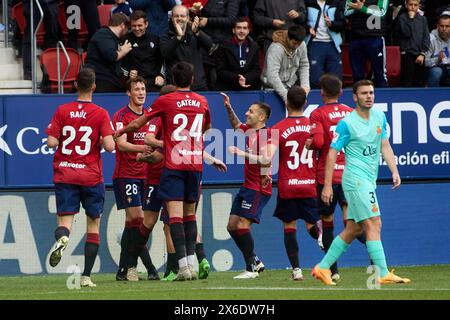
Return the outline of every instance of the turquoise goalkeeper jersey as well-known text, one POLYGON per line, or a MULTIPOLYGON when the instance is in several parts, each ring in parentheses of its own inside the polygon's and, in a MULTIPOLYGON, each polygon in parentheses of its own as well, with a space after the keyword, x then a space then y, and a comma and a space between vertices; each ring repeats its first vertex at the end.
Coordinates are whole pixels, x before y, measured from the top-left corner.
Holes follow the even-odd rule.
POLYGON ((370 115, 368 120, 361 118, 355 110, 346 117, 339 121, 335 133, 331 146, 338 151, 344 149, 346 162, 342 180, 342 185, 344 190, 354 190, 375 189, 377 180, 382 139, 388 139, 386 128, 386 119, 384 112, 371 108, 370 115))

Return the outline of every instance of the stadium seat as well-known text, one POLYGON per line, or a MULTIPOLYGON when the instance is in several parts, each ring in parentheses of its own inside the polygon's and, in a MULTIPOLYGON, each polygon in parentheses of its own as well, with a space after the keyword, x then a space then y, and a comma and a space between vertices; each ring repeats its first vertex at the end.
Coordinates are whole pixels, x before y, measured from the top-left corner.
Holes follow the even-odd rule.
POLYGON ((396 87, 400 85, 401 67, 401 51, 399 46, 386 46, 386 64, 388 83, 390 87, 396 87))
MULTIPOLYGON (((41 68, 43 73, 43 78, 41 91, 48 93, 58 93, 58 87, 57 49, 55 48, 51 48, 46 50, 41 54, 40 59, 41 68)), ((71 63, 66 78, 63 84, 65 94, 66 92, 75 92, 74 84, 81 65, 81 59, 79 53, 75 50, 70 48, 66 48, 71 63)), ((61 79, 63 78, 67 65, 68 65, 66 57, 62 49, 60 52, 60 58, 61 68, 60 66, 61 79)))
MULTIPOLYGON (((18 3, 12 7, 11 15, 13 20, 17 21, 16 22, 21 35, 22 35, 23 37, 26 23, 25 17, 23 15, 23 7, 22 2, 18 3)), ((45 30, 44 23, 42 22, 36 35, 36 42, 38 47, 42 47, 44 44, 45 30)))
MULTIPOLYGON (((67 43, 68 35, 68 31, 66 14, 65 7, 63 3, 59 3, 61 4, 58 4, 58 22, 61 28, 61 29, 65 44, 67 43)), ((88 36, 88 31, 84 20, 82 16, 81 15, 80 29, 78 33, 78 41, 80 46, 82 46, 87 42, 88 36)))
POLYGON ((108 26, 109 19, 111 15, 111 10, 113 6, 114 5, 108 5, 104 4, 102 5, 98 5, 97 7, 99 15, 100 25, 103 26, 108 26))

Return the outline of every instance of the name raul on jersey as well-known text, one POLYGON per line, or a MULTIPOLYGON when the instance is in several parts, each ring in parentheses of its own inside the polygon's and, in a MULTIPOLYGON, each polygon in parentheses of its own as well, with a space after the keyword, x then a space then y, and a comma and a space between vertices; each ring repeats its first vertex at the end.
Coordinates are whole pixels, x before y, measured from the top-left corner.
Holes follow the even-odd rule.
POLYGON ((200 102, 196 100, 190 99, 186 99, 178 101, 177 100, 177 104, 178 108, 180 108, 188 106, 194 106, 192 107, 200 108, 200 102))
POLYGON ((70 118, 81 118, 86 119, 87 112, 83 111, 71 111, 70 114, 70 118))
POLYGON ((282 137, 285 139, 287 139, 291 134, 299 132, 308 132, 309 134, 311 126, 309 125, 295 125, 297 126, 292 126, 288 128, 282 133, 282 137))

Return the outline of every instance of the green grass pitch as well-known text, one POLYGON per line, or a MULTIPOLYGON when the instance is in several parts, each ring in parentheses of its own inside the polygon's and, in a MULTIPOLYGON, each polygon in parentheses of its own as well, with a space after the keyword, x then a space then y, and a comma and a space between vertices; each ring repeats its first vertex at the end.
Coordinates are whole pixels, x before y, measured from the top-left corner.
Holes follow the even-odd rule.
POLYGON ((429 299, 433 300, 450 299, 450 265, 423 266, 397 267, 396 272, 401 276, 411 278, 412 284, 384 285, 378 290, 368 290, 366 284, 367 280, 370 275, 366 273, 366 268, 340 268, 341 280, 336 287, 326 287, 310 276, 310 269, 303 269, 304 281, 291 281, 291 270, 265 270, 258 279, 246 280, 237 280, 231 279, 239 272, 212 272, 207 280, 180 282, 149 281, 145 280, 133 283, 115 281, 115 274, 93 274, 92 279, 97 285, 96 289, 85 288, 70 290, 65 286, 69 275, 2 277, 1 281, 0 300, 50 300, 63 299, 74 300, 117 299, 124 300, 128 299, 171 300, 239 300, 243 299, 270 300, 282 299, 284 300, 311 299, 379 300, 383 299, 396 300, 429 299))

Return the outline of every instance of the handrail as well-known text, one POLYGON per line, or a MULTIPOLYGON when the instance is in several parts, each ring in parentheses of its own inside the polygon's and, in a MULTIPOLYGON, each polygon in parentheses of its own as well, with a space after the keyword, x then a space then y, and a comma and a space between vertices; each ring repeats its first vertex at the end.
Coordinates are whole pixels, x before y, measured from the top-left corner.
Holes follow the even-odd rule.
POLYGON ((58 41, 57 46, 57 63, 58 83, 58 93, 60 94, 64 94, 64 85, 63 85, 68 73, 71 63, 70 57, 69 56, 62 41, 58 41), (62 80, 61 82, 60 69, 61 64, 60 61, 60 47, 63 50, 67 60, 67 64, 65 72, 62 80))
POLYGON ((34 0, 31 0, 30 3, 30 34, 32 35, 31 58, 31 62, 32 84, 32 90, 35 95, 37 92, 37 83, 36 78, 37 72, 36 68, 37 64, 36 52, 37 48, 37 33, 42 23, 44 17, 44 13, 40 4, 38 0, 35 0, 41 16, 36 28, 33 33, 33 28, 34 24, 33 17, 34 14, 33 9, 33 4, 34 0))
POLYGON ((8 2, 7 0, 3 0, 2 3, 3 16, 4 26, 4 44, 5 48, 8 48, 9 46, 9 13, 8 2))

